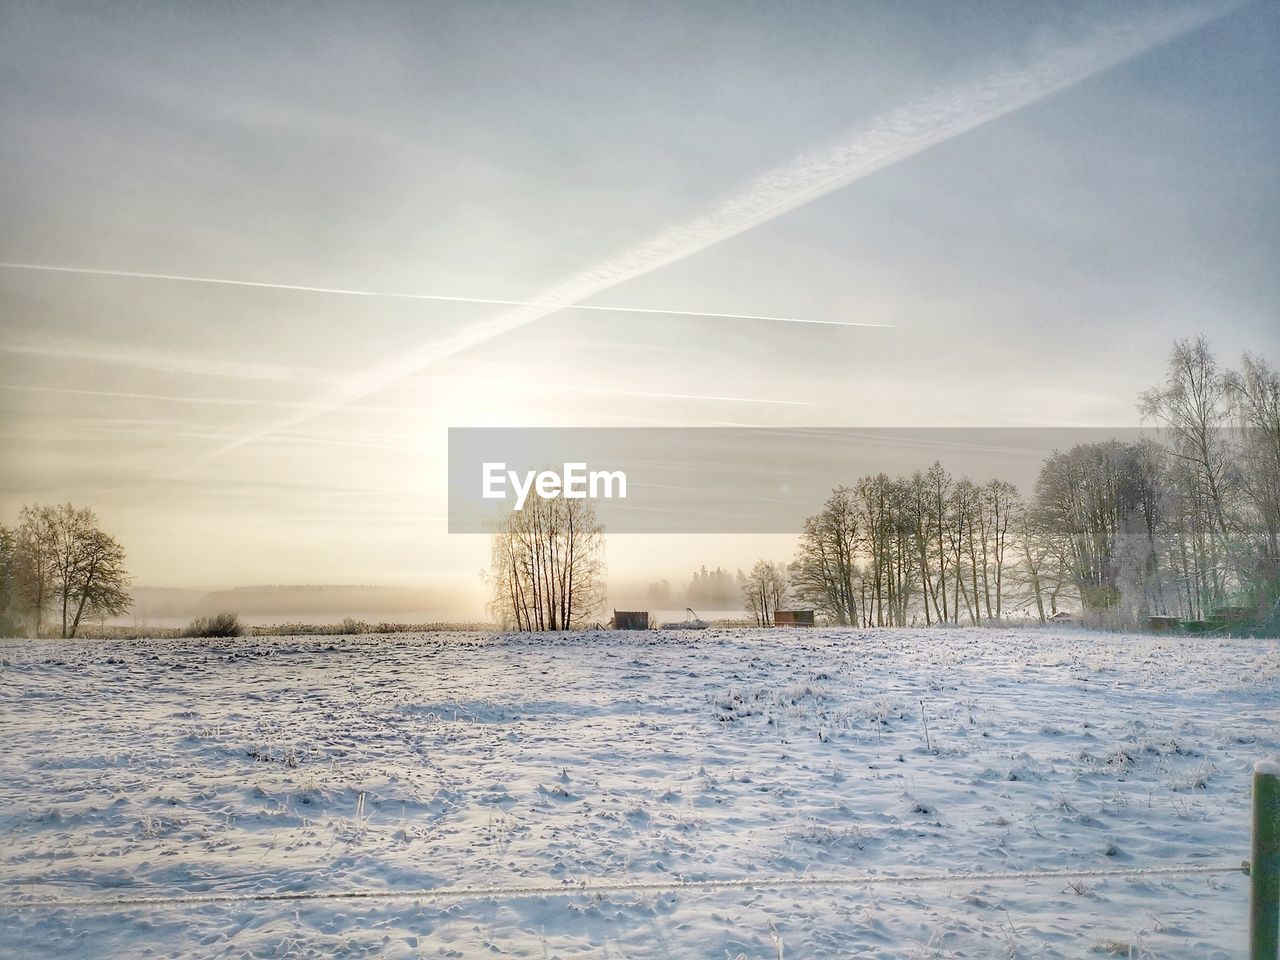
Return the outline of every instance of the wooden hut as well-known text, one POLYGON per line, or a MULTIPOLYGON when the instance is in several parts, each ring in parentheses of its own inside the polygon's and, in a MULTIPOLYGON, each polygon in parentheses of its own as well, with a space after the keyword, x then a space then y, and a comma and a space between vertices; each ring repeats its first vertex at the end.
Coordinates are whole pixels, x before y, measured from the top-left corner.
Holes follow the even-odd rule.
POLYGON ((649 615, 647 611, 621 611, 615 610, 613 616, 613 628, 619 630, 646 630, 649 626, 649 615))
POLYGON ((779 610, 774 612, 774 626, 790 626, 811 627, 815 626, 815 612, 811 610, 779 610))

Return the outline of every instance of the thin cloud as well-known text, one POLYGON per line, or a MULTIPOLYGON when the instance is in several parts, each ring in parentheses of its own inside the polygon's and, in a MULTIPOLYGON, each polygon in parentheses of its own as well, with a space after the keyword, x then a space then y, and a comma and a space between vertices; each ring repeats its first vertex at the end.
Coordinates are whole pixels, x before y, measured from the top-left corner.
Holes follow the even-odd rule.
POLYGON ((154 372, 265 381, 333 383, 343 380, 338 372, 303 367, 230 360, 215 360, 144 349, 123 350, 106 344, 55 341, 0 344, 0 351, 17 355, 125 366, 154 372))
MULTIPOLYGON (((199 405, 250 407, 269 406, 320 413, 332 409, 315 402, 267 401, 244 398, 193 396, 41 386, 3 384, 3 389, 19 392, 46 393, 199 405)), ((534 388, 626 397, 791 406, 809 406, 809 402, 779 399, 736 396, 633 391, 569 384, 504 381, 504 386, 534 388)), ((409 405, 401 407, 348 405, 343 408, 358 412, 393 413, 413 413, 415 408, 409 405)))
MULTIPOLYGON (((245 407, 265 405, 260 401, 243 398, 181 396, 119 391, 107 391, 72 388, 3 384, 2 389, 18 392, 60 394, 66 395, 179 403, 245 407)), ((272 403, 266 405, 285 406, 298 406, 294 404, 272 403)))
POLYGON ((197 276, 17 262, 0 262, 0 269, 216 285, 289 291, 342 296, 484 305, 512 306, 542 308, 552 311, 567 309, 619 313, 723 319, 868 328, 889 328, 893 325, 867 322, 708 312, 702 311, 575 303, 544 300, 517 300, 454 296, 325 287, 197 276))
MULTIPOLYGON (((0 384, 0 389, 21 392, 135 400, 182 404, 236 407, 272 407, 304 411, 314 414, 328 412, 335 408, 316 402, 282 401, 262 400, 239 397, 227 397, 180 395, 29 385, 0 384)), ((409 406, 359 405, 352 403, 343 408, 355 412, 397 415, 415 412, 409 406)))
POLYGON ((342 408, 406 377, 611 288, 687 258, 882 169, 1035 102, 1200 27, 1240 6, 1239 2, 1192 6, 1171 14, 1152 15, 1102 27, 1086 41, 1052 49, 1030 65, 996 71, 980 79, 885 113, 852 130, 832 146, 806 154, 765 174, 717 203, 706 213, 550 287, 527 304, 512 307, 387 362, 354 375, 313 407, 229 441, 187 467, 186 474, 226 453, 291 428, 322 413, 342 408))
POLYGON ((566 385, 562 389, 578 392, 605 395, 640 398, 685 400, 740 403, 766 405, 810 406, 810 402, 757 397, 670 393, 646 391, 632 391, 607 388, 585 387, 566 385))
MULTIPOLYGON (((313 445, 385 450, 401 452, 412 452, 419 449, 419 445, 409 442, 397 443, 367 439, 343 439, 328 435, 322 436, 316 433, 276 434, 272 441, 302 445, 313 445)), ((178 438, 197 439, 227 439, 227 435, 223 433, 187 430, 176 432, 172 435, 178 438)))
MULTIPOLYGON (((515 388, 523 390, 543 390, 553 392, 565 392, 647 399, 654 399, 790 406, 811 406, 811 402, 805 401, 757 397, 630 390, 595 386, 562 381, 544 382, 509 379, 504 377, 498 385, 502 388, 515 388)), ((430 381, 433 386, 452 382, 461 385, 474 384, 474 379, 447 380, 435 378, 430 381)))
MULTIPOLYGON (((109 439, 113 443, 116 438, 157 439, 157 428, 163 428, 164 440, 226 441, 235 436, 225 431, 174 428, 174 421, 155 421, 117 418, 99 419, 49 417, 38 422, 28 419, 15 422, 16 429, 7 430, 0 426, 0 432, 13 436, 25 435, 38 437, 46 441, 52 438, 79 441, 87 437, 109 439)), ((273 441, 285 444, 331 446, 413 452, 420 449, 420 437, 404 432, 402 443, 359 435, 351 439, 336 437, 330 433, 302 432, 274 435, 273 441)))

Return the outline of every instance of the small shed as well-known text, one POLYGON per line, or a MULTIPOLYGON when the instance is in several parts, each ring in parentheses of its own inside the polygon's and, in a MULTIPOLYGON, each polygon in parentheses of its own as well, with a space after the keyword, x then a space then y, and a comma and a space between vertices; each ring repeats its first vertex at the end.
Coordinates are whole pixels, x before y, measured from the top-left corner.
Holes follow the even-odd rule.
POLYGON ((815 612, 811 610, 777 610, 774 614, 774 626, 792 626, 813 627, 815 623, 815 612))
POLYGON ((1245 606, 1225 606, 1214 608, 1209 619, 1222 621, 1228 624, 1248 623, 1253 617, 1255 610, 1245 606))
POLYGON ((1149 629, 1153 632, 1170 632, 1178 630, 1181 625, 1181 620, 1177 617, 1162 615, 1154 615, 1149 617, 1149 629))
POLYGON ((647 611, 621 611, 615 610, 613 616, 613 628, 619 630, 646 630, 649 626, 649 615, 647 611))

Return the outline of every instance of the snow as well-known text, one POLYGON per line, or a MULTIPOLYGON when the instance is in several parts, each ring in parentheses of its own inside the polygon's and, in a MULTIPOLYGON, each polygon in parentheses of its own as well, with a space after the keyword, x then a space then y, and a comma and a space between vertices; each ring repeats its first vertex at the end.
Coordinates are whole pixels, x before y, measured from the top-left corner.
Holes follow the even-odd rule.
POLYGON ((515 637, 458 634, 110 642, 5 641, 0 647, 0 764, 2 956, 769 957, 1077 957, 1082 955, 1231 957, 1243 954, 1249 890, 1244 874, 666 892, 432 900, 255 902, 35 910, 12 907, 14 899, 694 879, 1237 864, 1248 855, 1250 778, 1255 761, 1280 752, 1280 646, 1268 640, 1101 635, 1072 630, 711 630, 515 637))

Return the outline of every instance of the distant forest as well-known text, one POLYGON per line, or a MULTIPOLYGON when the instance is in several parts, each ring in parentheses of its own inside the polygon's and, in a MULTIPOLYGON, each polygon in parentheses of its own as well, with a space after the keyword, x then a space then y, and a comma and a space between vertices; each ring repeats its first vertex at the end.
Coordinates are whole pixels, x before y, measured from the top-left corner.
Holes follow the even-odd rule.
POLYGON ((741 607, 742 599, 740 587, 733 574, 719 567, 712 571, 703 566, 694 572, 686 585, 673 587, 668 579, 651 583, 648 587, 648 600, 656 609, 669 609, 686 606, 716 610, 735 609, 741 607))

